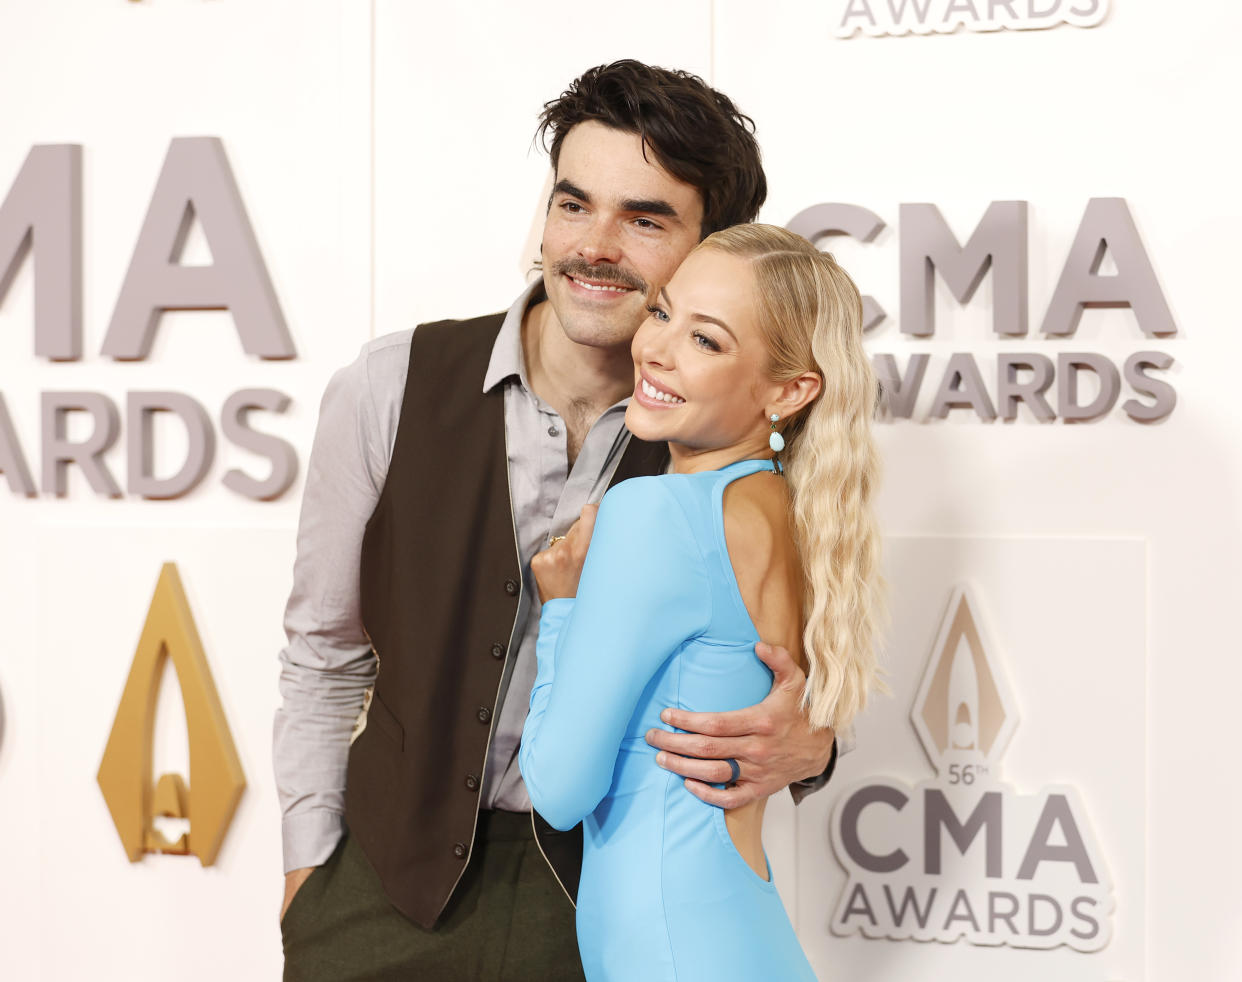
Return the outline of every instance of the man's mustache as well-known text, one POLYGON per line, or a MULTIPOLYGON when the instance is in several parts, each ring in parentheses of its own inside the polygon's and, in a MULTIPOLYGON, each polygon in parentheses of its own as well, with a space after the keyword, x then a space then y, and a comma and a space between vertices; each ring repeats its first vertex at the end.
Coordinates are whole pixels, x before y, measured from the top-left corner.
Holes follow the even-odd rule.
POLYGON ((580 258, 574 257, 557 261, 552 268, 554 273, 628 288, 646 295, 648 288, 647 283, 635 273, 613 264, 591 264, 580 258))

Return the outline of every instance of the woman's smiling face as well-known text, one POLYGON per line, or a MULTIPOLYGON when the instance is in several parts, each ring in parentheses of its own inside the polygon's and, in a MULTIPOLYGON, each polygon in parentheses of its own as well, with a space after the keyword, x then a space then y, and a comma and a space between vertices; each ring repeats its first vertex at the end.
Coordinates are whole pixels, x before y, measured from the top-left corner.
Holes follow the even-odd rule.
POLYGON ((633 340, 632 353, 635 364, 635 392, 626 413, 626 425, 639 439, 670 442, 677 471, 716 468, 739 459, 766 455, 768 427, 766 405, 779 396, 782 387, 767 376, 769 358, 759 326, 751 261, 709 247, 696 250, 687 258, 658 296, 649 298, 650 316, 643 322, 633 340))

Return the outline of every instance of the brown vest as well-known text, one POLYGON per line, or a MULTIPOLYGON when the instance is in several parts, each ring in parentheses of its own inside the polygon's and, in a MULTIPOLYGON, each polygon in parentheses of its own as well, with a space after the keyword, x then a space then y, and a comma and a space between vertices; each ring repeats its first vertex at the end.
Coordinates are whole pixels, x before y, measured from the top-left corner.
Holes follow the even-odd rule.
MULTIPOLYGON (((469 862, 487 748, 523 584, 508 485, 503 385, 481 394, 482 383, 503 315, 422 325, 413 334, 408 377, 388 476, 363 538, 360 582, 362 619, 379 659, 379 672, 365 730, 351 747, 347 777, 346 824, 379 875, 390 901, 410 920, 430 929, 440 914, 469 862)), ((545 853, 571 897, 576 893, 582 838, 578 830, 571 836, 539 836, 545 853)), ((668 461, 666 447, 631 439, 612 482, 661 471, 668 461)))

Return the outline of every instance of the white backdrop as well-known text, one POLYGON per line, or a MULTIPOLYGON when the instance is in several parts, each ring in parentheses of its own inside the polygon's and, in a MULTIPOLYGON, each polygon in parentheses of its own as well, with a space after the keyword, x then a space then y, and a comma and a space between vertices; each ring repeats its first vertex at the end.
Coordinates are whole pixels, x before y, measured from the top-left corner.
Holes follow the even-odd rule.
MULTIPOLYGON (((83 145, 84 358, 53 364, 33 355, 33 265, 27 262, 0 303, 0 389, 36 482, 40 472, 40 392, 92 389, 122 405, 128 390, 169 389, 190 393, 215 415, 228 394, 244 387, 278 388, 294 399, 288 411, 255 423, 307 453, 323 382, 369 338, 432 317, 472 315, 508 306, 531 264, 548 165, 530 141, 539 107, 585 67, 624 56, 696 71, 727 93, 757 121, 771 192, 761 219, 782 224, 813 203, 848 202, 875 210, 889 226, 870 244, 833 240, 838 256, 890 315, 871 337, 874 350, 932 355, 915 420, 882 425, 886 477, 880 503, 893 584, 892 696, 879 698, 835 784, 799 810, 775 804, 766 833, 782 892, 822 979, 1064 978, 1116 981, 1242 978, 1242 802, 1229 749, 1242 672, 1233 613, 1242 587, 1242 434, 1234 386, 1242 345, 1227 300, 1242 210, 1233 105, 1242 75, 1234 57, 1242 13, 1224 0, 1186 6, 1117 0, 1100 27, 836 40, 832 32, 845 4, 826 0, 634 2, 619 10, 488 0, 449 5, 212 0, 0 0, 0 200, 34 144, 83 145), (933 773, 909 726, 910 700, 953 584, 976 583, 1021 706, 1022 721, 1006 756, 1005 777, 1025 792, 1068 783, 1081 793, 1114 882, 1113 941, 1098 954, 837 937, 828 928, 846 877, 827 843, 827 821, 843 789, 875 772, 913 784, 933 773), (221 137, 298 352, 291 362, 246 357, 226 311, 167 314, 147 361, 114 363, 98 351, 170 139, 201 134, 221 137), (1118 409, 1094 424, 980 423, 968 410, 926 423, 926 406, 950 352, 973 352, 994 395, 990 366, 999 351, 1100 351, 1117 362, 1147 347, 1171 353, 1178 408, 1161 425, 1135 425, 1118 409), (1030 202, 1030 337, 1001 340, 990 332, 991 279, 963 306, 938 283, 935 337, 916 341, 900 334, 898 204, 934 201, 962 242, 994 199, 1030 202), (1088 198, 1126 198, 1179 328, 1176 338, 1145 338, 1130 310, 1088 310, 1074 339, 1044 339, 1037 330, 1088 198)), ((75 472, 66 497, 21 498, 0 485, 0 864, 0 973, 11 979, 162 979, 173 964, 184 979, 277 978, 281 852, 268 746, 300 483, 274 503, 249 502, 219 484, 230 466, 263 476, 264 462, 221 441, 213 469, 193 493, 171 502, 99 499, 75 472), (178 562, 249 784, 214 867, 180 856, 127 862, 94 778, 162 561, 178 562)), ((158 769, 184 769, 184 737, 167 690, 161 703, 158 769)), ((124 438, 104 458, 123 483, 124 438)), ((159 432, 168 460, 179 450, 176 430, 159 432)))

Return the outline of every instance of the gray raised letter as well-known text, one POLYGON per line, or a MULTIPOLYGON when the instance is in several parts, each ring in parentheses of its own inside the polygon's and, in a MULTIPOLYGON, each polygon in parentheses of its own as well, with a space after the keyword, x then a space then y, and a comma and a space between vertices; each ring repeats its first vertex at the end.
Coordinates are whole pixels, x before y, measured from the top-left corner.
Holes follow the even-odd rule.
POLYGON ((842 914, 841 923, 846 924, 853 915, 860 914, 866 916, 872 925, 876 926, 877 922, 869 901, 864 887, 862 883, 857 883, 851 892, 846 909, 842 914))
POLYGON ((938 271, 956 299, 967 304, 990 267, 993 273, 993 331, 998 334, 1021 337, 1027 333, 1028 303, 1027 256, 1027 203, 1023 201, 998 201, 991 204, 965 246, 960 245, 935 204, 917 203, 900 205, 900 262, 901 332, 915 336, 931 336, 934 332, 934 271, 938 271))
POLYGON ((916 21, 921 25, 925 23, 932 0, 922 0, 922 7, 919 6, 919 0, 887 0, 887 5, 895 25, 903 26, 907 5, 914 10, 916 21))
POLYGON ((127 394, 127 489, 132 494, 140 494, 143 498, 160 500, 180 497, 201 483, 214 458, 215 437, 210 418, 202 405, 186 394, 173 392, 134 392, 127 394), (188 442, 185 459, 180 469, 172 477, 158 478, 154 475, 154 417, 157 412, 169 412, 179 417, 186 429, 188 442))
POLYGON ((1045 335, 1071 336, 1076 332, 1083 310, 1088 307, 1131 307, 1143 333, 1152 336, 1176 335, 1177 331, 1172 314, 1125 200, 1121 198, 1096 198, 1089 201, 1043 321, 1042 330, 1045 335), (1103 275, 1098 272, 1106 253, 1111 253, 1117 269, 1117 274, 1103 275))
POLYGON ((953 14, 960 14, 969 13, 971 21, 979 21, 979 16, 973 4, 973 0, 950 0, 941 22, 948 22, 953 14))
POLYGON ((988 395, 977 366, 971 354, 961 352, 952 354, 930 408, 929 417, 945 418, 951 408, 973 408, 982 421, 989 422, 995 420, 996 414, 988 395))
MULTIPOLYGON (((806 208, 791 219, 785 228, 815 243, 819 238, 838 235, 846 235, 860 242, 867 243, 872 242, 885 226, 885 222, 871 210, 856 205, 843 203, 822 203, 806 208)), ((862 297, 862 332, 867 333, 883 321, 887 314, 870 295, 862 297)))
POLYGON ((271 472, 265 480, 260 481, 237 469, 230 469, 223 477, 223 484, 236 493, 255 500, 272 500, 284 493, 294 481, 298 467, 296 452, 292 445, 277 437, 252 430, 246 425, 248 411, 258 409, 280 413, 285 411, 290 402, 290 397, 278 391, 269 389, 247 389, 236 392, 227 399, 221 413, 221 427, 227 439, 245 449, 271 460, 271 472))
POLYGON ((229 309, 246 353, 268 359, 295 358, 295 350, 221 142, 213 136, 172 140, 102 347, 102 354, 121 360, 143 359, 148 355, 160 317, 165 310, 229 309), (214 257, 211 265, 185 266, 177 260, 196 215, 214 257))
POLYGON ((33 146, 0 209, 0 299, 2 303, 28 252, 34 254, 34 302, 35 354, 53 360, 77 360, 82 354, 82 150, 77 144, 33 146))
POLYGON ((842 811, 840 823, 842 844, 847 854, 860 868, 877 873, 888 873, 899 869, 908 862, 908 855, 900 848, 886 855, 871 854, 862 844, 858 832, 858 824, 861 813, 869 805, 875 803, 885 803, 900 812, 908 802, 908 796, 896 788, 885 785, 867 785, 855 791, 847 801, 842 811))
POLYGON ((920 929, 925 929, 938 891, 935 887, 930 889, 923 910, 919 909, 914 886, 907 886, 903 894, 900 906, 896 905, 890 886, 886 883, 882 887, 894 925, 899 928, 903 926, 908 908, 913 911, 913 918, 920 929))
POLYGON ((12 492, 19 495, 32 496, 36 494, 32 477, 22 452, 21 446, 2 394, 0 394, 0 471, 4 474, 12 492))
POLYGON ((1176 406, 1177 398, 1176 391, 1166 382, 1152 378, 1146 374, 1146 369, 1166 370, 1173 365, 1174 359, 1166 353, 1157 351, 1140 351, 1130 356, 1125 362, 1123 371, 1126 381, 1138 394, 1152 397, 1155 401, 1150 407, 1134 399, 1128 399, 1122 405, 1123 410, 1135 421, 1146 423, 1156 422, 1168 416, 1176 406))
POLYGON ((1048 861, 1073 863, 1081 883, 1096 884, 1098 879, 1090 860, 1085 844, 1065 796, 1053 793, 1048 796, 1024 858, 1016 875, 1019 880, 1032 880, 1039 864, 1048 861), (1050 845, 1051 833, 1054 825, 1059 825, 1065 845, 1050 845))
POLYGON ((1030 894, 1028 898, 1028 935, 1033 937, 1048 936, 1056 933, 1062 925, 1063 917, 1060 905, 1054 897, 1043 894, 1030 894), (1041 901, 1051 905, 1056 918, 1048 928, 1036 928, 1036 901, 1041 901))
POLYGON ((42 488, 59 496, 67 495, 67 468, 72 462, 80 467, 92 489, 98 494, 110 497, 121 497, 121 490, 105 466, 101 456, 115 443, 119 430, 119 416, 115 405, 105 394, 94 392, 43 392, 42 397, 42 488), (91 415, 93 422, 92 434, 82 443, 70 442, 66 434, 67 415, 72 412, 85 412, 91 415))
POLYGON ((1069 422, 1081 422, 1095 420, 1107 414, 1115 404, 1120 388, 1120 378, 1116 368, 1106 356, 1095 353, 1060 353, 1057 364, 1058 400, 1058 412, 1063 420, 1069 422), (1078 404, 1078 373, 1083 370, 1090 371, 1099 378, 1099 392, 1093 401, 1086 406, 1078 404))
POLYGON ((1018 935, 1019 931, 1014 922, 1014 917, 1018 914, 1020 907, 1020 902, 1014 894, 1004 891, 993 891, 988 893, 988 933, 996 933, 996 921, 1004 921, 1012 934, 1018 935), (1005 911, 997 910, 997 901, 1003 898, 1009 902, 1009 909, 1005 911))
POLYGON ((981 829, 985 829, 985 877, 998 879, 1002 874, 1002 799, 999 792, 985 792, 965 822, 960 821, 941 790, 928 787, 925 791, 924 806, 924 844, 925 874, 934 875, 941 874, 941 829, 947 830, 960 852, 964 854, 981 829))
POLYGON ((1052 360, 1040 353, 1019 353, 1003 353, 998 356, 997 371, 997 399, 1003 420, 1014 420, 1017 416, 1017 407, 1020 402, 1025 403, 1040 422, 1047 422, 1055 419, 1055 413, 1043 395, 1051 387, 1055 374, 1052 360), (1030 372, 1030 378, 1020 379, 1019 372, 1030 372))
POLYGON ((1070 934, 1082 940, 1092 940, 1100 934, 1100 924, 1097 919, 1079 909, 1079 906, 1088 904, 1094 907, 1098 905, 1096 899, 1086 896, 1078 896, 1071 903, 1071 911, 1074 916, 1090 925, 1090 929, 1086 931, 1081 931, 1076 928, 1071 929, 1070 934))
POLYGON ((965 889, 959 889, 955 895, 942 928, 947 931, 954 921, 967 921, 975 932, 979 932, 979 925, 976 919, 965 889), (963 908, 963 912, 958 912, 959 905, 963 908))
POLYGON ((930 356, 926 352, 909 355, 905 377, 898 372, 894 354, 883 353, 873 356, 873 364, 880 390, 880 409, 895 419, 909 419, 913 412, 930 356))
POLYGON ((842 20, 839 26, 843 28, 851 18, 866 17, 872 27, 876 27, 876 20, 870 9, 869 0, 850 0, 843 15, 842 20))

